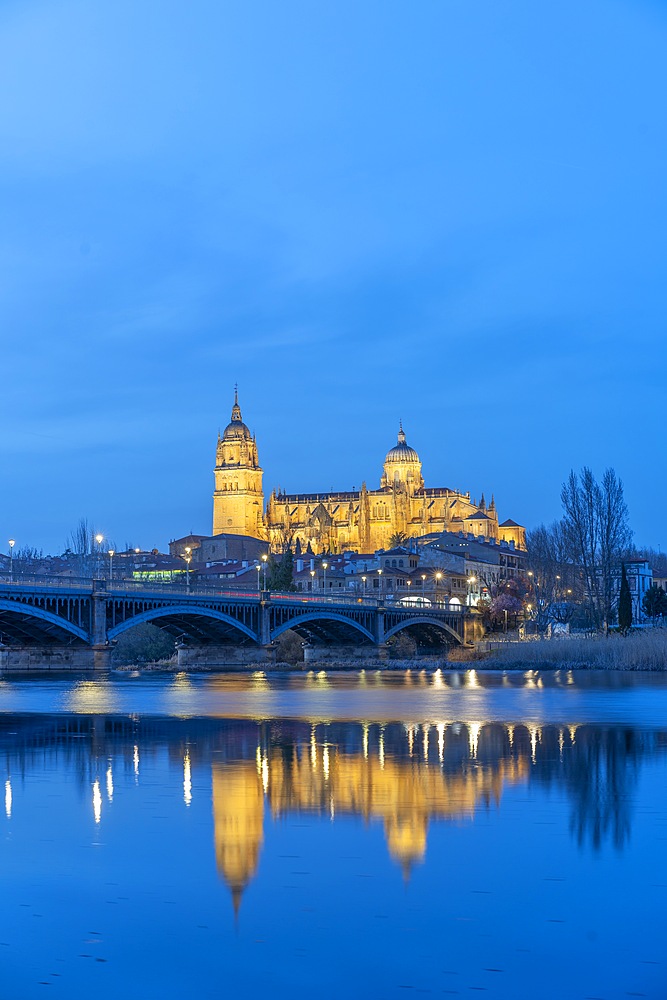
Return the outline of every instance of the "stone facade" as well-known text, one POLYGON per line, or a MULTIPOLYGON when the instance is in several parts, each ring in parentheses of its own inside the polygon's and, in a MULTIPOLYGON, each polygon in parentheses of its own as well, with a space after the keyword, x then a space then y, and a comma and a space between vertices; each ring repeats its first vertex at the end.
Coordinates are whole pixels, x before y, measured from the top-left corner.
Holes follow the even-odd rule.
POLYGON ((235 396, 231 421, 218 441, 215 472, 213 534, 229 532, 268 540, 273 549, 280 550, 287 544, 316 553, 335 553, 350 550, 368 552, 389 548, 401 538, 421 537, 437 532, 459 532, 479 538, 513 542, 517 548, 525 549, 525 529, 513 521, 499 522, 494 499, 487 505, 483 495, 478 503, 469 495, 450 488, 425 487, 419 455, 408 444, 401 425, 395 446, 386 454, 379 489, 368 489, 365 482, 359 491, 348 491, 325 494, 272 492, 263 512, 262 470, 259 465, 256 441, 243 422, 238 400, 235 396))

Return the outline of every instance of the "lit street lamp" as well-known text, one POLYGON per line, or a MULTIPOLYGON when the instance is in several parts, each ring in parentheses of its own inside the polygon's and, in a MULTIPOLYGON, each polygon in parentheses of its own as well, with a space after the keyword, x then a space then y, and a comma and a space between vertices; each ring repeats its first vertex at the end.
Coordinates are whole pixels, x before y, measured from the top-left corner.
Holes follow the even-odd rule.
POLYGON ((113 581, 113 557, 115 553, 113 549, 108 550, 109 560, 109 580, 111 584, 113 581))
POLYGON ((261 564, 258 563, 256 567, 257 573, 257 589, 259 595, 261 592, 261 564))
POLYGON ((379 598, 382 599, 382 577, 383 571, 380 567, 380 569, 378 569, 379 585, 379 598))
POLYGON ((468 606, 472 606, 472 587, 476 582, 476 578, 473 574, 467 578, 468 590, 468 606))
POLYGON ((315 574, 316 576, 315 570, 311 570, 310 572, 311 580, 311 593, 314 592, 315 588, 315 574))
POLYGON ((190 586, 190 563, 192 558, 191 551, 191 547, 186 547, 185 552, 184 559, 186 563, 186 591, 189 592, 190 586))
POLYGON ((422 600, 425 601, 425 588, 426 574, 422 574, 421 576, 422 584, 422 600))
POLYGON ((267 568, 268 554, 264 553, 261 557, 263 565, 263 588, 266 592, 266 572, 267 568))
POLYGON ((13 582, 13 549, 16 543, 13 538, 8 541, 9 546, 10 562, 10 583, 13 582))
POLYGON ((363 589, 363 595, 365 598, 366 590, 366 586, 367 576, 363 574, 362 578, 362 582, 363 586, 362 591, 363 589))
POLYGON ((439 598, 439 590, 438 590, 440 582, 442 578, 442 574, 439 570, 435 575, 436 585, 435 589, 436 591, 436 604, 440 603, 439 598))
POLYGON ((328 563, 326 561, 322 563, 323 573, 323 588, 325 595, 326 593, 326 572, 328 567, 328 563))
POLYGON ((101 575, 100 570, 100 559, 101 545, 105 537, 100 533, 95 534, 95 541, 97 544, 97 548, 94 555, 93 565, 94 573, 101 575))

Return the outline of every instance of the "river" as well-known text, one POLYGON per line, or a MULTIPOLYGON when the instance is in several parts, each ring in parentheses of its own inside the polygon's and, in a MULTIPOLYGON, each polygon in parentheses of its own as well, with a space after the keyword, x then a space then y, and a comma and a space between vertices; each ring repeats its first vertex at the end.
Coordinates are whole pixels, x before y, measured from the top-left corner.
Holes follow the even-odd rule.
POLYGON ((5 804, 0 817, 0 863, 3 875, 0 914, 0 998, 18 1000, 44 996, 116 998, 340 996, 389 999, 417 994, 511 998, 667 997, 664 915, 667 908, 667 679, 664 675, 579 672, 363 672, 208 675, 129 673, 102 677, 26 677, 0 680, 0 778, 5 804))

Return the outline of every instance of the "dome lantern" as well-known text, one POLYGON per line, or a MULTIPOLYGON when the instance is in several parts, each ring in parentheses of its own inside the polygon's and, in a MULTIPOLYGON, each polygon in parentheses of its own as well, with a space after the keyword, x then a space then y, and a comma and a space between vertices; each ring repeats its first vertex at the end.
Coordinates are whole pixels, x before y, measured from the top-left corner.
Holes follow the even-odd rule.
POLYGON ((402 484, 417 489, 423 486, 423 479, 421 473, 421 463, 417 452, 407 444, 406 436, 401 421, 399 425, 399 430, 396 445, 387 452, 384 464, 384 472, 381 482, 382 487, 402 484))

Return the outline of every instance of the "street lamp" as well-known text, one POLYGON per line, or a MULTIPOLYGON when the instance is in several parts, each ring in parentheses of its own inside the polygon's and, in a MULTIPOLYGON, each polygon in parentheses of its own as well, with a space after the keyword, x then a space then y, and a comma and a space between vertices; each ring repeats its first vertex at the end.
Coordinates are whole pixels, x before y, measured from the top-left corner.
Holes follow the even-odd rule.
POLYGON ((472 602, 471 597, 472 597, 471 592, 472 585, 474 585, 476 581, 476 576, 472 575, 467 578, 468 588, 468 606, 471 606, 472 602))
POLYGON ((9 546, 10 562, 10 583, 13 582, 13 549, 16 543, 13 538, 8 541, 9 546))
POLYGON ((266 592, 266 573, 268 557, 268 553, 264 553, 261 557, 263 565, 263 588, 266 592))
POLYGON ((363 590, 363 594, 365 598, 367 576, 363 574, 362 578, 363 590))
POLYGON ((97 550, 96 550, 93 562, 94 571, 100 574, 100 548, 103 541, 105 537, 100 533, 95 534, 95 541, 97 544, 97 550))
POLYGON ((424 603, 425 601, 425 588, 426 574, 422 574, 421 576, 422 584, 422 599, 424 603))
POLYGON ((442 574, 439 570, 435 575, 436 583, 436 588, 435 586, 436 594, 436 604, 440 603, 438 594, 439 594, 438 590, 440 582, 442 578, 442 574))
POLYGON ((111 584, 113 581, 113 557, 115 553, 113 549, 108 550, 109 562, 109 580, 111 584))
POLYGON ((326 571, 328 567, 328 563, 326 561, 322 563, 323 573, 323 588, 325 595, 326 593, 326 571))
POLYGON ((185 547, 185 552, 184 559, 186 563, 186 591, 189 592, 190 586, 190 563, 192 558, 191 551, 191 547, 185 547))
POLYGON ((256 567, 257 573, 257 588, 258 594, 261 593, 261 564, 258 563, 256 567))
POLYGON ((540 605, 539 598, 537 577, 533 571, 528 571, 527 574, 531 582, 534 594, 536 614, 539 618, 540 609, 540 605))
POLYGON ((408 589, 408 601, 409 599, 410 589, 412 581, 409 579, 406 580, 406 585, 408 589))
POLYGON ((380 567, 380 569, 378 569, 379 585, 379 597, 381 600, 382 596, 382 577, 383 571, 380 567))
POLYGON ((310 572, 311 578, 311 594, 315 589, 315 581, 314 579, 316 574, 315 570, 311 570, 310 572))

